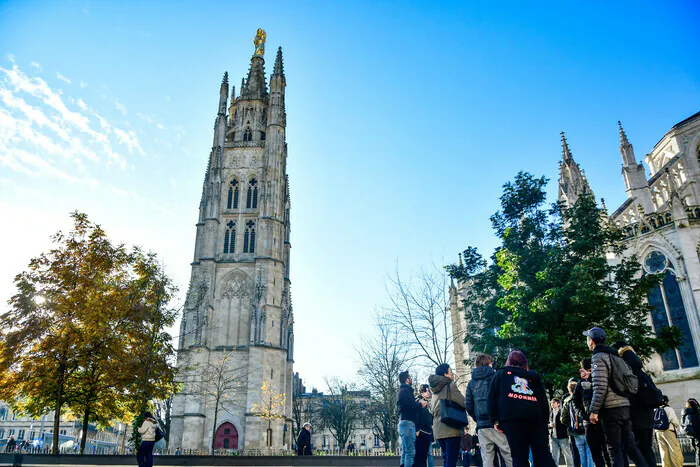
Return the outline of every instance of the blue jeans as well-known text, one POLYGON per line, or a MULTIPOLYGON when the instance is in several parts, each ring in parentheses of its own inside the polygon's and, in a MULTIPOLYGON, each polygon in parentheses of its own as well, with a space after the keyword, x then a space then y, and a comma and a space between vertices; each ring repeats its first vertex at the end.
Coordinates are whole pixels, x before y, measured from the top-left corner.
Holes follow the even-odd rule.
POLYGON ((594 467, 594 463, 590 449, 586 440, 586 434, 575 434, 574 437, 577 448, 579 453, 580 459, 581 467, 594 467))
POLYGON ((456 467, 458 461, 461 442, 461 437, 456 437, 444 438, 438 440, 442 450, 443 456, 443 467, 456 467))
POLYGON ((402 441, 401 464, 405 467, 413 467, 415 455, 416 430, 414 422, 407 420, 400 420, 398 427, 398 431, 402 441))
POLYGON ((153 467, 153 449, 156 441, 142 441, 138 449, 137 454, 137 460, 139 467, 153 467))

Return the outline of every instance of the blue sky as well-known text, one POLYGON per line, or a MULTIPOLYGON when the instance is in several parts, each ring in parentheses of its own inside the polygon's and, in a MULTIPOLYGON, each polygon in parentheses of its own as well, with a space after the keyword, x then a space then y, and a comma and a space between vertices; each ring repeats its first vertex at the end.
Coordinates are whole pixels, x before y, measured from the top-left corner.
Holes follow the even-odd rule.
POLYGON ((575 159, 584 167, 594 191, 613 211, 625 198, 616 121, 621 120, 640 160, 672 125, 700 110, 700 64, 698 57, 700 7, 697 2, 537 3, 536 9, 521 2, 248 2, 26 1, 0 2, 0 208, 5 226, 0 234, 0 300, 12 295, 12 277, 47 246, 50 233, 69 226, 68 212, 82 209, 115 239, 141 245, 158 253, 184 293, 189 277, 197 210, 223 73, 228 70, 236 87, 247 71, 257 27, 267 30, 267 73, 271 73, 273 52, 283 46, 287 84, 288 139, 292 205, 292 272, 296 338, 296 368, 310 385, 321 386, 324 374, 353 380, 356 370, 354 346, 370 327, 374 310, 385 302, 384 280, 397 264, 406 275, 431 264, 454 261, 458 252, 473 244, 488 255, 496 244, 487 218, 497 210, 501 186, 522 169, 557 180, 561 130, 566 132, 575 159))

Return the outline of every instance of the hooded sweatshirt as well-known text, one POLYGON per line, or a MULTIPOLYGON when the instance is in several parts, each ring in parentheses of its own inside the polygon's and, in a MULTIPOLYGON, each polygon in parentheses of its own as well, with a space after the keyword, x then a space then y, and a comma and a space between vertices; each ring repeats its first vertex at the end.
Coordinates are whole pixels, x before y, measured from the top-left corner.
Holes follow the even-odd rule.
POLYGON ((468 384, 466 391, 466 408, 468 413, 475 421, 477 425, 477 429, 488 428, 492 428, 493 424, 488 409, 488 401, 489 385, 491 380, 496 372, 491 366, 481 366, 473 369, 471 379, 468 384))
POLYGON ((465 407, 465 398, 451 379, 441 375, 431 375, 428 380, 433 396, 431 399, 431 406, 433 417, 433 435, 436 440, 454 437, 461 438, 464 432, 462 428, 455 428, 441 422, 440 409, 440 401, 444 399, 450 399, 464 409, 465 407))
MULTIPOLYGON (((649 430, 653 429, 654 421, 654 409, 646 406, 643 402, 640 395, 638 394, 629 398, 630 408, 630 414, 633 430, 649 430)), ((640 373, 643 373, 643 363, 631 346, 623 346, 618 351, 619 355, 630 367, 635 375, 639 377, 640 373)))
POLYGON ((513 420, 521 420, 531 422, 540 422, 546 425, 549 419, 549 404, 539 375, 535 372, 516 367, 507 366, 496 372, 490 383, 488 402, 488 410, 493 422, 513 420))
POLYGON ((138 430, 142 437, 142 441, 155 441, 157 423, 155 419, 151 418, 146 418, 141 426, 138 430))

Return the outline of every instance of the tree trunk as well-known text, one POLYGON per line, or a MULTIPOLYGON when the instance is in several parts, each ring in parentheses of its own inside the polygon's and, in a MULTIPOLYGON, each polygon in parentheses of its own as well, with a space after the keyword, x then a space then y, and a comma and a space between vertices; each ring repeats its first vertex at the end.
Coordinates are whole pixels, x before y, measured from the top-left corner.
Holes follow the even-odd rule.
POLYGON ((219 403, 218 398, 215 403, 214 412, 213 426, 212 431, 211 452, 211 455, 214 455, 215 447, 215 438, 217 426, 217 422, 219 406, 219 403))
POLYGON ((88 405, 85 410, 83 417, 82 430, 82 434, 80 444, 80 455, 84 454, 85 445, 86 445, 87 436, 89 425, 89 421, 90 409, 88 405))
POLYGON ((59 451, 59 441, 60 419, 61 411, 63 403, 63 397, 64 393, 63 388, 65 373, 65 362, 62 361, 59 367, 58 381, 56 395, 56 401, 54 417, 53 437, 52 454, 56 455, 59 451))

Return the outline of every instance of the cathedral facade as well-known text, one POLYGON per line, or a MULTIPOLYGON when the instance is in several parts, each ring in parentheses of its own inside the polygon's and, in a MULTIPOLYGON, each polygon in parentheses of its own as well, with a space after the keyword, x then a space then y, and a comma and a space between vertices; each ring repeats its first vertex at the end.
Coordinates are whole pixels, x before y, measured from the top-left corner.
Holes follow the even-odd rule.
MULTIPOLYGON (((635 155, 633 147, 621 125, 619 127, 622 168, 621 173, 627 196, 626 201, 609 215, 609 220, 623 229, 626 237, 625 257, 634 256, 640 261, 643 273, 663 274, 662 283, 653 290, 648 299, 653 308, 648 322, 657 334, 665 326, 673 325, 680 329, 683 337, 681 347, 655 356, 646 365, 646 369, 654 375, 656 383, 676 408, 684 407, 685 400, 700 393, 700 197, 700 112, 673 126, 644 158, 649 174, 635 155)), ((583 192, 593 193, 584 171, 574 159, 568 143, 562 133, 563 150, 558 187, 558 199, 566 206, 572 206, 583 192)), ((468 332, 461 304, 461 296, 467 284, 458 284, 450 288, 453 332, 455 336, 455 355, 457 375, 468 380, 470 371, 464 360, 471 357, 469 346, 458 340, 456 335, 468 332)), ((608 261, 617 262, 621 259, 610 255, 608 261)))
POLYGON ((182 380, 182 391, 174 398, 170 443, 183 449, 207 450, 211 447, 233 450, 270 448, 277 450, 291 445, 291 411, 294 337, 290 285, 290 206, 287 161, 285 97, 285 79, 281 47, 278 52, 268 87, 265 73, 265 31, 258 30, 247 78, 243 78, 238 96, 232 87, 229 100, 228 72, 221 83, 212 147, 207 163, 197 224, 190 283, 182 318, 177 362, 182 380), (273 399, 280 403, 283 394, 287 399, 265 419, 259 409, 273 399), (215 381, 213 374, 218 369, 223 381, 215 381))

